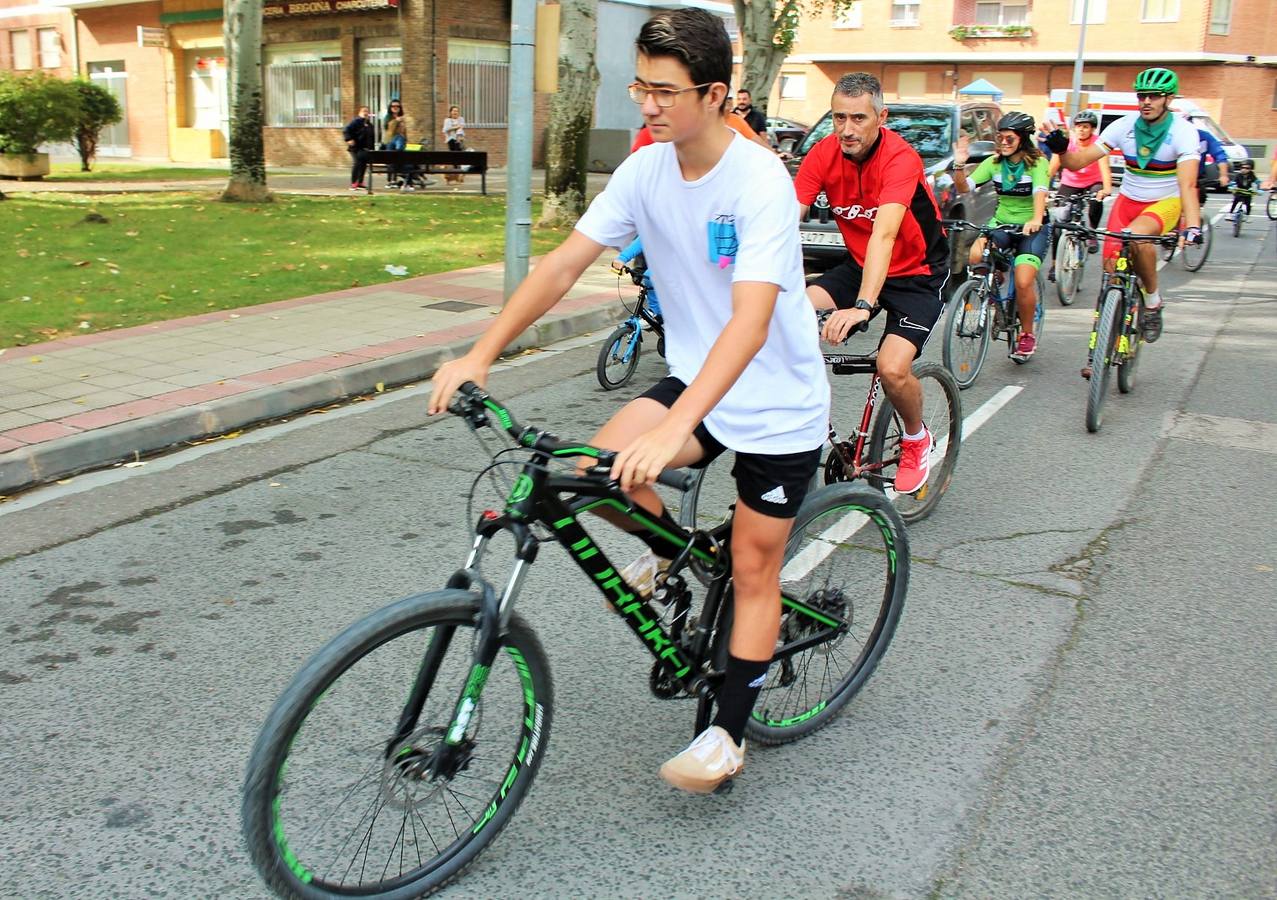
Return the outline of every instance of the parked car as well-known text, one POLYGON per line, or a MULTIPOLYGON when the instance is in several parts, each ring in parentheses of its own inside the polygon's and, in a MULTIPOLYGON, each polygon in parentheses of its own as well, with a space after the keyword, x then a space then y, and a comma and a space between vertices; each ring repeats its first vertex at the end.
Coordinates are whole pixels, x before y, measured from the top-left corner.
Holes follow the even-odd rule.
POLYGON ((791 152, 793 148, 798 145, 809 129, 808 125, 784 118, 776 117, 767 117, 766 122, 767 136, 772 145, 782 152, 791 152))
MULTIPOLYGON (((990 102, 936 103, 888 103, 887 126, 907 141, 921 156, 942 216, 982 222, 992 219, 997 201, 993 184, 987 183, 963 195, 956 191, 949 169, 952 161, 952 145, 959 130, 966 132, 973 140, 968 172, 979 160, 993 154, 996 123, 1002 114, 1000 107, 990 102)), ((800 228, 804 257, 809 269, 817 270, 827 268, 844 258, 847 252, 836 222, 831 218, 828 201, 823 192, 816 198, 800 228)), ((972 239, 971 232, 951 232, 951 290, 964 280, 967 257, 972 239)), ((817 142, 832 133, 831 113, 826 113, 798 144, 788 165, 795 175, 803 158, 817 142)))

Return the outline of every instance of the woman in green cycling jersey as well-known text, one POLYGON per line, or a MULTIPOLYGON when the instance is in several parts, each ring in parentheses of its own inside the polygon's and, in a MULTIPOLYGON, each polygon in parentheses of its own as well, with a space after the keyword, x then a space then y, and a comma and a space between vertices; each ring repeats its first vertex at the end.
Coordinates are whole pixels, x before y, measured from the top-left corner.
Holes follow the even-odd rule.
MULTIPOLYGON (((1034 142, 1035 123, 1032 116, 1021 112, 1011 112, 1002 116, 997 123, 997 153, 981 162, 968 179, 964 168, 969 157, 969 135, 961 135, 954 147, 954 180, 958 191, 963 192, 991 180, 995 181, 998 203, 991 225, 1021 225, 1021 234, 997 233, 992 239, 1002 247, 1016 246, 1014 277, 1021 332, 1013 356, 1019 361, 1026 361, 1036 350, 1037 338, 1033 331, 1037 301, 1036 277, 1049 243, 1049 227, 1043 227, 1049 182, 1048 163, 1034 142)), ((983 237, 974 242, 970 254, 970 263, 975 266, 980 260, 985 245, 983 237)))

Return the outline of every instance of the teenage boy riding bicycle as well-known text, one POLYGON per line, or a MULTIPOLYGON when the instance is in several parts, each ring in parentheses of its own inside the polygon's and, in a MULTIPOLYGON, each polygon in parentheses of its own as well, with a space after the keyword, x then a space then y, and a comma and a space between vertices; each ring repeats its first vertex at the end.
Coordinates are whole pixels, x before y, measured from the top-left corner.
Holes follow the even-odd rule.
MULTIPOLYGON (((805 298, 796 198, 786 169, 776 156, 739 136, 723 123, 732 70, 732 47, 721 20, 698 8, 658 13, 643 26, 637 40, 636 82, 629 89, 657 143, 632 154, 618 168, 567 239, 530 273, 488 331, 465 356, 442 366, 435 377, 428 412, 440 414, 463 381, 485 384, 490 365, 513 338, 550 309, 607 247, 623 247, 639 233, 662 300, 670 375, 619 411, 592 439, 593 445, 619 452, 611 473, 640 507, 658 514, 663 504, 650 486, 666 467, 703 466, 726 449, 734 449, 738 497, 732 537, 734 612, 727 667, 713 724, 660 769, 663 779, 684 790, 708 793, 743 768, 743 733, 776 646, 780 619, 780 572, 790 527, 816 470, 828 423, 829 388, 816 336, 816 316, 805 298)), ((654 586, 660 564, 649 552, 621 573, 632 588, 647 593, 654 586)), ((675 549, 653 542, 652 551, 668 560, 675 549)))

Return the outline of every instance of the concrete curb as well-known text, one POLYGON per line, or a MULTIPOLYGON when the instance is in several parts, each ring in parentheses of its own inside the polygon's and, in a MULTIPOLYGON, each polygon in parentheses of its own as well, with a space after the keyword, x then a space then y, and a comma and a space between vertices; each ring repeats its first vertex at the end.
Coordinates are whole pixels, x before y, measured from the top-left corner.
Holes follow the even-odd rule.
MULTIPOLYGON (((252 391, 32 445, 0 455, 0 495, 14 493, 61 478, 134 460, 187 442, 204 439, 375 392, 379 383, 391 388, 429 379, 442 363, 466 352, 477 340, 468 337, 451 343, 401 354, 252 391)), ((508 354, 541 347, 601 328, 619 321, 617 306, 612 301, 603 306, 552 318, 529 327, 508 347, 508 354)))

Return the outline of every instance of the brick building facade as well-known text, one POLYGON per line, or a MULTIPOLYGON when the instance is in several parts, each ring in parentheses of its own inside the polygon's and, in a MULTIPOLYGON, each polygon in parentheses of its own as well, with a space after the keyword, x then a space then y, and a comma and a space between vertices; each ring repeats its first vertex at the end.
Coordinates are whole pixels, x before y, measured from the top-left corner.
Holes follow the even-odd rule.
POLYGON ((69 78, 75 73, 73 33, 73 19, 66 9, 42 7, 28 0, 0 0, 0 70, 21 73, 42 72, 56 77, 69 78))
MULTIPOLYGON (((268 165, 344 165, 349 161, 340 132, 361 105, 369 105, 380 118, 392 96, 400 99, 409 117, 408 140, 430 147, 443 147, 442 123, 451 104, 462 105, 469 148, 488 151, 492 165, 505 164, 510 15, 508 0, 305 0, 266 0, 263 34, 264 143, 268 165)), ((222 34, 222 9, 219 0, 70 0, 80 44, 79 70, 105 80, 125 104, 126 117, 104 154, 187 161, 213 160, 227 156, 226 55, 222 34), (138 26, 148 30, 144 42, 138 26)), ((537 93, 534 114, 534 162, 540 163, 549 96, 537 93)))

